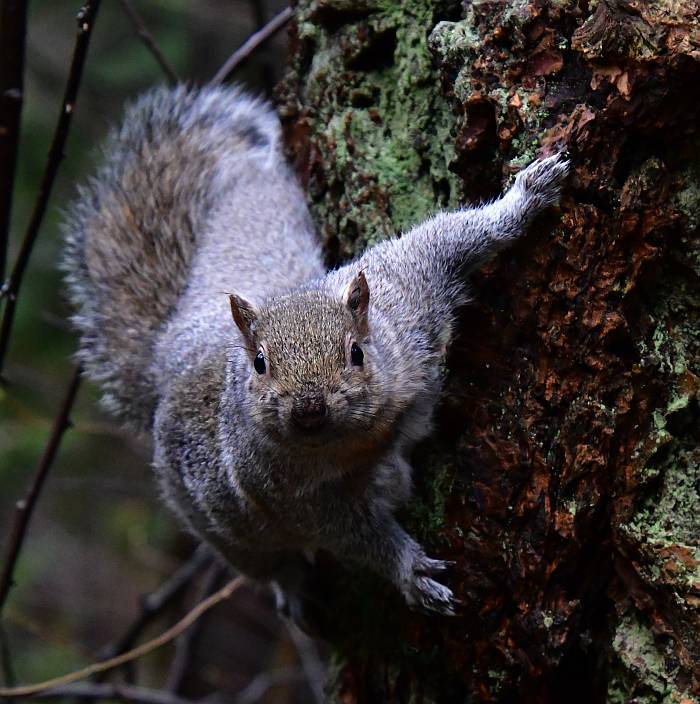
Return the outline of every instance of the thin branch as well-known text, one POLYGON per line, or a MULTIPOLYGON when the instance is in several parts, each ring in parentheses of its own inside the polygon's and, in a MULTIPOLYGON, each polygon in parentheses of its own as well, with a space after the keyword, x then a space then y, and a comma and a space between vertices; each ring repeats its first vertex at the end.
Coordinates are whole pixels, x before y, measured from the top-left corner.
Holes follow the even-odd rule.
POLYGON ((272 37, 288 23, 292 18, 294 14, 293 10, 289 6, 279 13, 259 31, 250 36, 242 46, 233 53, 217 72, 209 84, 216 85, 225 82, 235 70, 241 64, 258 48, 272 37))
POLYGON ((165 57, 162 51, 151 34, 140 16, 128 0, 119 0, 134 29, 145 45, 152 54, 166 76, 170 83, 174 84, 178 82, 178 77, 176 73, 165 57))
POLYGON ((288 631, 297 651, 307 682, 317 704, 322 704, 326 700, 324 695, 323 688, 324 682, 326 678, 326 669, 322 662, 315 644, 312 639, 307 636, 297 627, 292 623, 288 623, 288 631))
POLYGON ((173 626, 159 636, 107 661, 97 662, 79 670, 35 684, 11 688, 0 688, 0 697, 26 697, 83 679, 104 671, 114 669, 143 656, 161 647, 174 639, 213 606, 231 597, 234 592, 244 583, 243 577, 238 576, 210 597, 201 602, 173 626))
POLYGON ((134 644, 148 625, 161 615, 182 593, 187 587, 195 576, 201 572, 213 560, 212 556, 205 546, 200 546, 189 560, 182 565, 155 591, 143 598, 141 602, 141 608, 136 618, 117 642, 106 649, 102 655, 101 660, 109 660, 129 650, 134 644))
MULTIPOLYGON (((176 640, 176 651, 168 672, 165 689, 174 694, 180 693, 189 668, 197 639, 205 620, 201 619, 176 640)), ((197 591, 195 601, 199 602, 214 592, 224 572, 224 568, 220 564, 215 564, 210 569, 197 591)))
MULTIPOLYGON (((80 683, 60 686, 31 695, 32 698, 47 700, 53 699, 72 698, 79 700, 115 700, 140 704, 193 704, 192 700, 185 699, 168 691, 152 689, 121 684, 80 683)), ((232 700, 232 704, 256 704, 271 688, 300 681, 303 677, 297 668, 288 667, 260 673, 232 700)))
POLYGON ((12 655, 6 633, 4 627, 0 623, 0 655, 2 662, 2 668, 4 684, 8 686, 15 686, 16 682, 16 675, 12 655))
POLYGON ((37 466, 35 473, 28 491, 24 498, 16 503, 15 510, 15 516, 0 581, 0 613, 3 608, 13 583, 14 569, 26 536, 27 529, 34 509, 47 476, 49 472, 63 436, 70 424, 70 416, 80 383, 81 375, 81 370, 78 365, 74 371, 57 416, 56 416, 49 439, 37 466))
POLYGON ((254 704, 260 700, 267 692, 271 688, 300 681, 303 680, 303 673, 296 667, 286 667, 259 673, 234 699, 234 704, 254 704))
POLYGON ((166 691, 121 684, 80 683, 58 687, 48 691, 37 693, 33 698, 42 699, 57 699, 70 698, 80 700, 117 700, 139 704, 192 704, 190 700, 184 699, 166 691))
POLYGON ((2 295, 7 298, 0 333, 0 377, 9 341, 18 295, 26 268, 41 226, 59 167, 64 155, 64 150, 80 84, 91 35, 99 5, 99 0, 87 0, 77 15, 78 31, 70 69, 60 113, 49 152, 46 166, 33 212, 22 243, 16 262, 9 279, 2 289, 2 295))
POLYGON ((0 281, 4 280, 9 239, 10 214, 12 204, 23 97, 23 85, 27 12, 27 0, 3 0, 0 4, 0 281))

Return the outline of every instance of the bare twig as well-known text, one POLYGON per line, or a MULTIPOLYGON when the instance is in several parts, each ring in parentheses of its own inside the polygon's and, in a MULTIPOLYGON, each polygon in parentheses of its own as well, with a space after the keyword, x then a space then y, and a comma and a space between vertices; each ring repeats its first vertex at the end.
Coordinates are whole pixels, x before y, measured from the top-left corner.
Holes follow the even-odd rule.
POLYGON ((4 684, 8 686, 14 686, 16 682, 16 676, 11 651, 5 630, 0 623, 0 654, 2 662, 2 669, 4 684))
POLYGON ((201 602, 173 626, 159 636, 107 661, 97 662, 79 670, 71 673, 35 684, 11 688, 0 688, 0 697, 23 697, 30 696, 89 677, 95 674, 116 668, 145 655, 161 647, 175 638, 211 608, 222 601, 228 599, 244 582, 243 577, 239 576, 227 583, 224 587, 208 598, 201 602))
POLYGON ((210 83, 214 85, 225 82, 237 67, 247 59, 260 46, 271 38, 291 20, 294 14, 293 10, 289 6, 279 13, 261 29, 249 37, 243 45, 233 53, 217 72, 210 83))
POLYGON ((21 112, 23 100, 23 82, 26 32, 27 0, 4 0, 0 5, 0 281, 4 280, 9 239, 10 216, 13 193, 17 152, 19 141, 21 112))
POLYGON ((148 625, 165 611, 168 606, 181 595, 196 575, 206 568, 213 558, 205 546, 200 546, 189 560, 185 563, 165 582, 158 589, 147 596, 142 600, 139 614, 122 636, 115 644, 107 648, 103 654, 100 660, 110 660, 130 649, 148 625))
POLYGON ((128 0, 119 0, 134 29, 145 45, 152 54, 171 84, 178 83, 178 76, 165 57, 162 51, 151 34, 140 16, 128 0))
POLYGON ((1 612, 13 583, 14 569, 21 550, 32 514, 54 459, 64 433, 70 424, 69 418, 80 383, 81 371, 79 365, 74 371, 57 416, 56 416, 49 439, 37 466, 35 473, 28 491, 24 498, 16 503, 14 520, 0 581, 0 612, 1 612))
MULTIPOLYGON (((168 672, 165 689, 175 694, 180 692, 189 668, 195 644, 205 620, 201 619, 189 629, 182 634, 176 641, 176 651, 168 672)), ((198 602, 209 596, 216 588, 219 581, 223 575, 224 569, 220 564, 215 564, 209 570, 197 591, 195 601, 198 602)))
POLYGON ((55 688, 51 690, 35 694, 33 698, 42 699, 57 699, 70 698, 80 700, 117 700, 139 704, 191 704, 190 700, 184 699, 165 691, 119 684, 78 683, 55 688))
MULTIPOLYGON (((78 683, 61 686, 33 694, 32 698, 48 700, 52 699, 73 698, 79 700, 116 700, 141 704, 193 704, 191 700, 185 699, 171 692, 121 684, 78 683)), ((260 673, 232 700, 233 704, 256 704, 271 688, 300 681, 303 677, 298 668, 288 667, 260 673)))
POLYGON ((267 692, 271 688, 291 683, 298 682, 303 679, 303 673, 296 667, 286 667, 260 673, 234 698, 234 704, 254 704, 260 700, 267 692))
POLYGON ((313 694, 315 700, 318 704, 322 704, 325 700, 323 689, 323 685, 326 677, 326 669, 320 657, 315 643, 291 622, 288 626, 288 631, 297 651, 308 684, 313 694))
POLYGON ((25 271, 45 214, 59 166, 64 155, 64 149, 75 104, 91 35, 99 5, 99 0, 87 0, 77 15, 78 32, 65 92, 57 125, 49 152, 46 166, 33 212, 11 275, 1 292, 6 298, 6 303, 0 333, 0 376, 8 345, 16 306, 17 298, 25 271))

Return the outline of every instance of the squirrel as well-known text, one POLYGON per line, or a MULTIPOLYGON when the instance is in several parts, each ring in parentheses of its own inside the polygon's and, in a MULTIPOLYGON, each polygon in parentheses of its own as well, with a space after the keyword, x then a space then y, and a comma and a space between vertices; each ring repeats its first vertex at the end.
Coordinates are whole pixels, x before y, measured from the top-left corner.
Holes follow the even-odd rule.
POLYGON ((64 266, 81 341, 78 355, 85 373, 102 386, 105 405, 129 426, 153 434, 155 471, 164 497, 185 525, 241 573, 272 586, 281 611, 302 623, 306 580, 318 549, 332 553, 342 563, 368 567, 393 582, 411 608, 451 615, 459 602, 441 578, 449 563, 430 558, 393 515, 411 497, 410 449, 431 432, 431 418, 441 390, 440 366, 453 330, 457 308, 468 299, 467 278, 472 269, 523 234, 537 213, 557 202, 569 166, 562 154, 535 161, 517 175, 511 188, 498 200, 476 207, 440 213, 398 237, 380 242, 346 265, 327 272, 303 191, 284 156, 279 122, 271 106, 235 88, 181 86, 150 90, 127 109, 122 125, 108 136, 97 173, 80 190, 66 217, 64 266))

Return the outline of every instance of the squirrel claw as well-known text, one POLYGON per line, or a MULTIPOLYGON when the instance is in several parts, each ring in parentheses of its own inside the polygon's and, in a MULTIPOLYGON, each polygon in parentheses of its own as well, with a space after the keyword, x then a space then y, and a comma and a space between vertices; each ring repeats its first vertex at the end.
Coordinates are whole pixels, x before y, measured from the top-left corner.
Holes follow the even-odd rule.
POLYGON ((411 570, 411 574, 402 590, 407 603, 412 609, 426 613, 436 613, 453 616, 459 603, 449 588, 432 578, 448 570, 454 564, 447 561, 431 559, 423 554, 415 557, 411 570))
POLYGON ((549 157, 535 161, 517 175, 516 186, 523 190, 530 197, 540 201, 538 209, 558 202, 562 188, 569 171, 570 163, 564 154, 560 153, 549 157))
POLYGON ((425 557, 415 569, 416 573, 423 575, 434 575, 446 572, 456 564, 454 561, 438 560, 425 557))
POLYGON ((412 586, 411 595, 406 597, 411 609, 427 614, 436 613, 443 615, 450 616, 456 615, 456 608, 461 604, 449 588, 427 577, 419 577, 412 586))

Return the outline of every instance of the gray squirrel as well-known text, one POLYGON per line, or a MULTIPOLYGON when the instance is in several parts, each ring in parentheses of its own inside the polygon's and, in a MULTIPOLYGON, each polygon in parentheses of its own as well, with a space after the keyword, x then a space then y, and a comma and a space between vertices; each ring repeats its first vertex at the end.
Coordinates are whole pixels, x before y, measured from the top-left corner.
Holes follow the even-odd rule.
POLYGON ((79 356, 87 375, 102 385, 106 406, 131 427, 153 434, 155 468, 165 499, 194 534, 214 547, 239 572, 274 586, 280 608, 302 622, 305 584, 316 550, 327 550, 343 563, 367 566, 392 582, 413 608, 453 615, 457 601, 440 579, 448 563, 429 558, 393 515, 411 496, 410 450, 431 431, 431 419, 441 388, 439 369, 455 322, 455 311, 467 299, 466 278, 471 269, 523 234, 535 215, 558 201, 569 163, 559 155, 536 161, 522 171, 502 198, 479 207, 438 214, 402 235, 373 246, 355 261, 327 272, 303 193, 283 154, 279 121, 270 107, 236 89, 152 89, 128 109, 121 127, 110 134, 103 149, 103 162, 67 213, 65 267, 81 343, 79 356))

